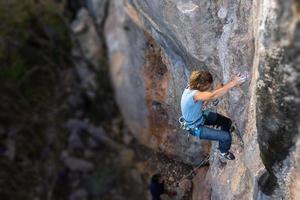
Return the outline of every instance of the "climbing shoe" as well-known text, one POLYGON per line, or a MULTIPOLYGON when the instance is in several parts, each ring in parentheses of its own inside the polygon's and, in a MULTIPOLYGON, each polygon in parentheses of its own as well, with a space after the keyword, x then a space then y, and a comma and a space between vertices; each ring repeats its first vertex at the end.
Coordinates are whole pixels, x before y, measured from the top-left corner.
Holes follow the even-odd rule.
POLYGON ((235 158, 235 157, 232 153, 228 151, 229 152, 224 153, 220 153, 221 156, 226 159, 230 160, 234 160, 235 158))

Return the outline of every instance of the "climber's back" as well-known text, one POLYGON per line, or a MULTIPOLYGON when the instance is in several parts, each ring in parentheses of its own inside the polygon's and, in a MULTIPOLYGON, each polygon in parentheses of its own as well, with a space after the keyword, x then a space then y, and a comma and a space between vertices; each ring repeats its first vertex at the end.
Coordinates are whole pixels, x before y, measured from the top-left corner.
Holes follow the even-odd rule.
POLYGON ((184 91, 181 98, 181 110, 183 118, 189 123, 194 123, 192 124, 199 125, 203 121, 202 112, 202 101, 198 101, 194 100, 194 97, 193 97, 197 91, 198 90, 192 90, 187 87, 184 91))

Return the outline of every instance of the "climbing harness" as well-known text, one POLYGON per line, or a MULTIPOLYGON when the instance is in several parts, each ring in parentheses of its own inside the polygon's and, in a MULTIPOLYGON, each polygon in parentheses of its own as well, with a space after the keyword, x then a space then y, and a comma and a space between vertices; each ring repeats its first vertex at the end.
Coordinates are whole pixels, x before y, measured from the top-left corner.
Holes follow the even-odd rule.
POLYGON ((196 120, 196 122, 189 124, 183 117, 182 115, 179 119, 180 127, 182 129, 188 131, 193 130, 197 130, 197 127, 193 125, 198 121, 200 120, 196 120))
POLYGON ((204 119, 205 121, 204 117, 202 117, 194 122, 190 123, 183 118, 183 117, 182 115, 179 119, 180 127, 181 129, 186 130, 188 138, 189 139, 190 134, 193 133, 195 134, 191 134, 197 137, 198 138, 200 137, 201 129, 200 127, 199 129, 199 125, 203 125, 204 123, 204 119), (196 125, 201 119, 203 121, 198 125, 196 125))
POLYGON ((201 131, 202 130, 201 127, 202 126, 204 125, 206 116, 208 116, 209 112, 217 112, 217 105, 219 104, 219 100, 217 99, 212 102, 212 106, 204 110, 201 117, 197 120, 193 122, 189 122, 185 120, 183 116, 180 117, 178 121, 179 121, 181 130, 182 129, 185 130, 186 135, 187 137, 187 141, 189 141, 190 137, 191 134, 197 138, 200 139, 201 131), (202 122, 197 126, 195 125, 201 118, 202 122), (211 108, 214 107, 214 109, 211 108))
MULTIPOLYGON (((201 132, 201 128, 200 130, 199 125, 203 125, 205 121, 205 117, 208 116, 209 112, 211 112, 214 110, 211 108, 207 108, 207 109, 203 111, 202 116, 200 118, 193 122, 190 122, 184 119, 184 117, 182 116, 179 118, 180 128, 186 131, 187 133, 188 139, 189 137, 191 132, 194 132, 197 137, 199 138, 201 132), (202 121, 202 122, 196 126, 196 125, 201 119, 202 121)), ((219 100, 217 99, 212 102, 212 104, 215 108, 219 102, 219 100)), ((216 112, 216 107, 215 110, 216 112)))
POLYGON ((179 119, 180 127, 182 129, 186 131, 187 135, 187 141, 189 141, 190 134, 189 130, 190 132, 190 128, 187 123, 183 117, 182 115, 179 119))

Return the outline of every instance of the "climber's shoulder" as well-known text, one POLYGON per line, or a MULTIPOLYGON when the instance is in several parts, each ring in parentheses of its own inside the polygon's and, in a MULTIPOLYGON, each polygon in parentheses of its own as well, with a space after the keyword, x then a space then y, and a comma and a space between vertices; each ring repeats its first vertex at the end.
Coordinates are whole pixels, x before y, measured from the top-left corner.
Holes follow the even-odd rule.
POLYGON ((209 91, 199 91, 197 90, 193 96, 194 100, 197 101, 208 101, 213 100, 213 93, 209 91))

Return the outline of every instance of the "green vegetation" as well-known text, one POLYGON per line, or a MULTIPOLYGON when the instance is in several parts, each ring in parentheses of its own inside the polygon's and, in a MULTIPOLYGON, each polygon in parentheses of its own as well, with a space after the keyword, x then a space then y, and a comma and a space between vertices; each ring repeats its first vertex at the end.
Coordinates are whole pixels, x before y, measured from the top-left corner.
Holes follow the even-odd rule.
POLYGON ((61 9, 62 6, 54 4, 52 0, 36 1, 30 0, 19 1, 15 0, 9 1, 0 1, 0 18, 1 22, 0 27, 0 51, 1 71, 0 80, 2 84, 4 83, 14 85, 25 75, 28 70, 34 67, 43 67, 51 65, 54 68, 60 68, 65 66, 69 62, 66 59, 66 54, 68 54, 70 47, 70 43, 68 31, 65 23, 65 19, 62 15, 63 11, 61 9))
POLYGON ((50 191, 56 174, 60 167, 58 164, 60 153, 66 143, 66 134, 58 125, 63 116, 57 110, 61 103, 61 97, 64 93, 64 80, 61 72, 71 66, 70 54, 71 42, 68 27, 69 22, 65 9, 65 0, 58 4, 53 0, 0 0, 0 94, 0 125, 4 127, 14 127, 19 125, 20 129, 13 135, 0 135, 0 145, 5 144, 9 137, 14 141, 15 154, 13 161, 4 156, 0 156, 0 193, 1 199, 33 199, 37 196, 44 197, 41 199, 50 199, 46 191, 50 191), (50 140, 46 131, 48 127, 53 127, 52 137, 58 141, 50 140), (52 169, 52 174, 46 171, 52 169), (38 188, 40 185, 47 188, 38 188))
POLYGON ((42 107, 38 104, 45 104, 44 100, 47 100, 53 93, 53 82, 57 82, 57 77, 59 77, 59 71, 67 67, 70 63, 69 54, 71 44, 67 26, 67 22, 64 16, 64 2, 58 4, 51 0, 36 1, 34 0, 26 0, 22 1, 12 0, 8 1, 0 0, 0 64, 0 91, 8 91, 11 93, 17 93, 19 97, 6 96, 6 101, 2 103, 3 98, 0 99, 1 104, 0 109, 15 107, 23 107, 20 100, 24 101, 32 107, 42 107))

